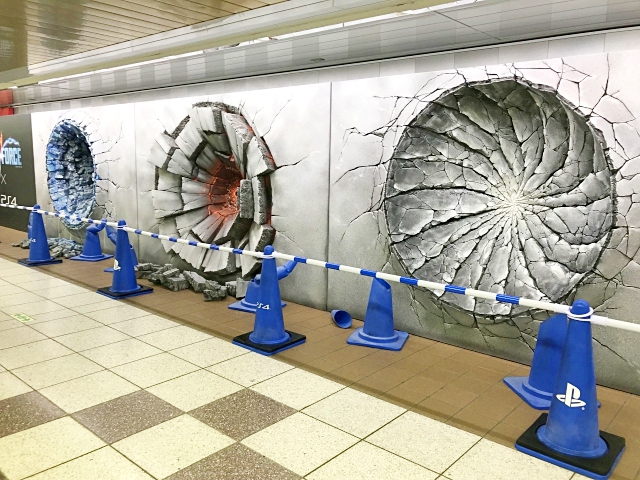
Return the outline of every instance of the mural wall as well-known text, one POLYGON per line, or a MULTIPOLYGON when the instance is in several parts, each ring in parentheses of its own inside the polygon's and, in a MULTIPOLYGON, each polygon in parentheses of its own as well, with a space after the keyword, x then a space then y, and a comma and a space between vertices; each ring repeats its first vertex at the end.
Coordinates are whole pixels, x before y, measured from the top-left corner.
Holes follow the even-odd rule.
MULTIPOLYGON (((78 212, 93 211, 93 217, 123 218, 142 229, 241 248, 261 249, 270 242, 286 253, 553 302, 569 302, 578 297, 588 299, 596 310, 619 320, 637 322, 632 310, 640 287, 640 120, 640 100, 633 87, 640 73, 634 51, 295 87, 33 115, 38 201, 48 208, 78 212)), ((416 334, 523 362, 530 362, 539 326, 548 314, 512 305, 504 305, 393 284, 397 327, 416 334)), ((371 279, 309 267, 300 267, 282 285, 283 298, 324 309, 342 308, 363 319, 371 279)), ((633 333, 594 327, 594 343, 600 383, 640 393, 640 354, 633 333)), ((256 273, 260 268, 254 261, 140 237, 139 255, 143 261, 169 262, 222 278, 256 273)), ((61 227, 62 235, 81 235, 77 224, 61 227)))

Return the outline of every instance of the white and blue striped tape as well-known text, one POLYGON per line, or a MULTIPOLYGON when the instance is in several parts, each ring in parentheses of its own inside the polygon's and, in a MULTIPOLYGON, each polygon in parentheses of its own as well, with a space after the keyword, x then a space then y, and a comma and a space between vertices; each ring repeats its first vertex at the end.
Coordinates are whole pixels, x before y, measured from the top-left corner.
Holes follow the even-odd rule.
MULTIPOLYGON (((332 270, 336 270, 350 273, 423 288, 438 292, 445 292, 493 301, 511 304, 563 314, 570 314, 570 306, 557 304, 497 293, 478 290, 455 285, 439 283, 364 269, 276 252, 268 256, 261 252, 233 248, 182 239, 145 231, 125 226, 120 226, 115 222, 109 222, 103 219, 97 220, 22 206, 5 204, 0 204, 1 207, 31 211, 44 215, 71 219, 93 224, 103 224, 139 235, 187 245, 241 255, 247 255, 259 258, 275 258, 302 263, 332 270)), ((581 319, 596 324, 640 333, 640 325, 596 315, 581 319)))

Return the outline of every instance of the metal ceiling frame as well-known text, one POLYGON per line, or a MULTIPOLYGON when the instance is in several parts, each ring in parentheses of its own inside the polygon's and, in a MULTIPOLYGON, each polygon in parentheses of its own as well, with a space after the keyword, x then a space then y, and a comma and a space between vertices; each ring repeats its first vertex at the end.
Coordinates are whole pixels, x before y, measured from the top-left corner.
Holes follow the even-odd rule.
POLYGON ((21 68, 0 73, 0 89, 34 84, 48 79, 157 59, 202 50, 240 43, 264 37, 281 35, 329 26, 337 23, 361 20, 369 17, 415 9, 421 9, 452 2, 444 0, 288 0, 280 3, 177 29, 49 61, 31 65, 27 69, 21 68))

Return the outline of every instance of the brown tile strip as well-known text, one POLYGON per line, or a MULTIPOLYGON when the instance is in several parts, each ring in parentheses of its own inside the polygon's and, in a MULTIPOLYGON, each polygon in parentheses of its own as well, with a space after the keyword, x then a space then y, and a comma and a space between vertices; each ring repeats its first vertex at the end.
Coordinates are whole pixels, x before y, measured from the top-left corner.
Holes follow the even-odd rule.
MULTIPOLYGON (((363 323, 355 319, 351 329, 342 330, 334 326, 329 313, 289 302, 283 313, 287 327, 308 337, 306 344, 276 355, 278 359, 438 420, 443 421, 511 447, 517 438, 538 417, 539 412, 528 407, 502 385, 502 378, 508 375, 527 376, 530 368, 510 361, 412 335, 401 352, 391 352, 346 345, 346 338, 363 323)), ((233 300, 205 303, 192 291, 171 292, 157 286, 154 294, 130 299, 123 302, 195 327, 227 339, 250 330, 252 315, 231 311, 226 308, 233 300)), ((601 428, 627 438, 627 450, 612 478, 628 480, 640 479, 640 441, 634 440, 640 437, 640 396, 598 386, 598 397, 602 404, 600 411, 601 428)), ((109 285, 111 276, 102 272, 103 264, 64 263, 38 269, 75 284, 90 288, 109 285)), ((0 255, 14 259, 25 256, 24 250, 8 246, 11 242, 25 238, 25 233, 0 227, 0 255)))
POLYGON ((293 414, 297 411, 270 398, 248 389, 244 389, 236 393, 210 403, 190 412, 192 416, 215 429, 236 440, 241 440, 293 414))
POLYGON ((16 396, 0 401, 0 438, 46 423, 66 415, 66 413, 38 392, 33 391, 28 393, 16 396))
POLYGON ((182 414, 183 412, 146 391, 142 390, 75 413, 73 417, 98 436, 108 443, 113 443, 129 436, 173 418, 182 414))
POLYGON ((235 444, 194 464, 165 479, 168 480, 287 480, 300 480, 299 476, 241 444, 235 444))

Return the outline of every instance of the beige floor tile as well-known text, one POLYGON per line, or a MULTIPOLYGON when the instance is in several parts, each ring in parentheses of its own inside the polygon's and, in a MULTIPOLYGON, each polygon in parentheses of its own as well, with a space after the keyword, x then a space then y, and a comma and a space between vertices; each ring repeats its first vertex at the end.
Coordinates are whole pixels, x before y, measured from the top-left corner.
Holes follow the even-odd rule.
POLYGON ((405 409, 350 388, 346 388, 306 408, 304 413, 360 438, 364 438, 405 412, 405 409))
POLYGON ((15 375, 34 388, 39 389, 67 381, 102 370, 102 367, 78 354, 74 354, 19 368, 12 371, 15 375))
POLYGON ((246 355, 236 357, 208 368, 210 371, 241 385, 248 387, 295 368, 294 367, 274 359, 251 352, 246 355))
POLYGON ((151 393, 171 404, 184 411, 189 411, 241 390, 243 387, 207 371, 200 370, 151 387, 147 389, 151 393))
POLYGON ((121 322, 110 324, 111 328, 113 328, 135 337, 162 330, 178 326, 180 324, 155 315, 150 315, 121 322))
POLYGON ((88 312, 86 316, 107 325, 146 316, 148 316, 150 312, 128 305, 117 305, 117 306, 104 309, 93 312, 88 312))
POLYGON ((33 317, 37 315, 56 311, 67 310, 65 307, 50 300, 42 299, 39 302, 19 305, 0 309, 4 312, 8 314, 23 313, 33 317))
POLYGON ((112 308, 116 300, 113 300, 106 297, 102 296, 103 300, 95 303, 88 304, 75 306, 71 308, 78 313, 85 315, 89 313, 106 309, 112 308))
POLYGON ((164 478, 234 443, 232 439, 220 433, 201 422, 187 415, 183 415, 143 431, 113 444, 113 447, 157 478, 164 478))
POLYGON ((3 372, 7 370, 3 368, 5 367, 0 366, 0 372, 3 372))
POLYGON ((56 297, 55 302, 60 304, 67 308, 73 309, 78 306, 94 304, 105 301, 106 297, 103 296, 95 292, 85 292, 57 298, 56 297))
POLYGON ((154 479, 111 447, 105 447, 41 473, 28 480, 150 480, 154 479))
POLYGON ((162 351, 136 339, 129 339, 123 341, 83 351, 82 355, 107 368, 111 368, 162 353, 162 351))
POLYGON ((29 292, 23 288, 13 285, 9 285, 0 289, 0 298, 9 295, 13 295, 25 293, 29 292))
POLYGON ((137 385, 143 388, 146 388, 198 370, 198 367, 183 360, 166 353, 161 354, 139 360, 112 368, 114 372, 137 385))
POLYGON ((59 319, 66 318, 79 315, 74 311, 61 306, 58 307, 61 307, 57 310, 39 313, 34 313, 28 314, 33 320, 28 324, 31 325, 59 319))
POLYGON ((197 365, 203 368, 243 355, 248 354, 248 350, 237 346, 228 341, 212 337, 210 339, 175 349, 170 351, 172 354, 197 365))
POLYGON ((0 332, 4 332, 5 331, 10 330, 24 326, 25 324, 17 320, 11 318, 7 320, 7 319, 0 321, 0 332))
POLYGON ((82 315, 76 315, 74 316, 50 321, 33 325, 32 328, 50 337, 56 337, 95 328, 103 326, 102 324, 86 317, 82 315))
POLYGON ((105 325, 100 327, 56 337, 56 341, 78 352, 122 341, 131 338, 127 335, 119 331, 110 328, 105 325))
POLYGON ((0 296, 0 309, 25 304, 36 303, 42 300, 42 297, 30 292, 24 292, 6 296, 0 296))
POLYGON ((0 373, 0 400, 2 400, 19 395, 26 393, 33 389, 27 385, 9 372, 4 372, 0 373))
POLYGON ((71 295, 83 293, 91 293, 91 291, 85 288, 76 285, 70 284, 66 284, 68 285, 50 287, 46 288, 42 288, 37 290, 37 294, 45 298, 56 301, 56 299, 71 295))
POLYGON ((307 474, 350 447, 358 441, 357 437, 352 436, 301 413, 297 413, 256 433, 242 441, 243 444, 294 472, 302 476, 307 474))
POLYGON ((138 339, 158 348, 165 350, 171 350, 212 338, 210 335, 186 326, 176 326, 178 327, 163 330, 137 337, 138 339))
POLYGON ((465 480, 471 478, 478 480, 567 480, 574 476, 572 472, 534 458, 530 456, 488 440, 483 439, 472 448, 459 460, 448 469, 444 474, 452 480, 465 480))
POLYGON ((26 326, 21 327, 2 332, 0 336, 0 349, 9 348, 46 339, 46 336, 26 326))
POLYGON ((99 372, 78 378, 49 387, 40 390, 39 392, 68 413, 73 413, 128 394, 138 390, 138 387, 111 372, 103 370, 99 372))
POLYGON ((0 463, 3 472, 10 480, 18 480, 43 471, 105 446, 104 442, 97 437, 70 417, 64 417, 59 419, 0 439, 0 463))
POLYGON ((8 369, 14 369, 71 354, 74 352, 52 339, 46 339, 39 341, 6 349, 0 350, 0 363, 8 369))
POLYGON ((297 369, 293 369, 256 385, 252 387, 252 390, 274 399, 286 405, 300 410, 329 396, 346 387, 340 384, 303 370, 297 369))
POLYGON ((413 412, 407 412, 369 437, 367 441, 386 450, 416 463, 438 473, 442 473, 478 441, 480 437, 413 412))
POLYGON ((10 281, 12 277, 28 274, 30 272, 29 267, 23 266, 18 264, 14 262, 2 269, 1 273, 2 277, 10 281))
POLYGON ((64 281, 40 272, 36 272, 32 270, 29 270, 24 273, 18 275, 14 275, 8 280, 15 285, 20 285, 27 289, 34 290, 41 288, 45 288, 48 286, 57 286, 69 284, 64 281))
POLYGON ((360 442, 306 477, 309 480, 397 480, 401 479, 410 480, 435 480, 439 475, 422 467, 365 442, 360 442))

